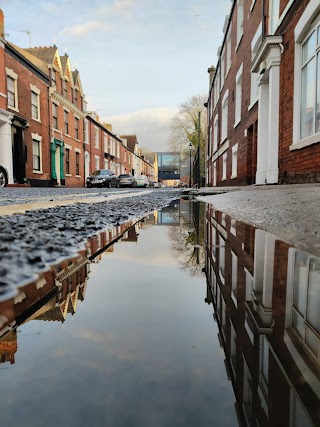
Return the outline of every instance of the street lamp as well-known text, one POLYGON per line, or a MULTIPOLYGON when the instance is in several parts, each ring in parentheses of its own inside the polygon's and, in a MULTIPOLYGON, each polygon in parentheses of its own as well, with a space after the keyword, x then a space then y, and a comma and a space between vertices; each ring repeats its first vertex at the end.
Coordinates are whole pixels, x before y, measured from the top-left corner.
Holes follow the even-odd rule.
POLYGON ((190 162, 189 165, 190 166, 189 169, 189 188, 191 188, 191 158, 192 150, 193 146, 191 142, 189 144, 189 150, 190 154, 189 161, 190 162))

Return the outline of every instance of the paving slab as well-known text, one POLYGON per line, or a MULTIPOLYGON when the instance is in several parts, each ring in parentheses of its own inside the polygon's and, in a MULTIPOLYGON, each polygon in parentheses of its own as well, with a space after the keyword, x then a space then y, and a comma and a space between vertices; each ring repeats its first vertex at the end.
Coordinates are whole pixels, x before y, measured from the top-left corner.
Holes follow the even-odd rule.
POLYGON ((199 189, 199 194, 192 194, 192 196, 211 204, 216 209, 226 213, 235 219, 240 220, 276 235, 281 239, 295 246, 300 249, 312 253, 320 258, 320 184, 298 184, 296 185, 283 185, 239 187, 235 189, 232 187, 225 193, 221 194, 209 195, 213 188, 199 189))

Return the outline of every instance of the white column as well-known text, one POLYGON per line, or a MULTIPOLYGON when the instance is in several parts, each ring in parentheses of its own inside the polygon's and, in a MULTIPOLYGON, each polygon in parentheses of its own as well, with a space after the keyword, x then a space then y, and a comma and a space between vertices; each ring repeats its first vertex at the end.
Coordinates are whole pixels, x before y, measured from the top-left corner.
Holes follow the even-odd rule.
POLYGON ((278 164, 279 138, 279 104, 280 82, 280 63, 272 66, 269 71, 269 111, 268 115, 269 119, 268 128, 268 154, 267 183, 272 184, 278 183, 278 177, 279 173, 278 164))
POLYGON ((267 176, 268 156, 269 125, 269 84, 267 80, 267 82, 261 81, 259 87, 259 100, 258 123, 258 130, 257 153, 257 161, 256 184, 261 185, 266 183, 267 176))
POLYGON ((12 140, 12 135, 11 120, 13 116, 6 112, 0 111, 0 163, 6 168, 8 175, 8 184, 14 184, 13 175, 13 163, 12 140))

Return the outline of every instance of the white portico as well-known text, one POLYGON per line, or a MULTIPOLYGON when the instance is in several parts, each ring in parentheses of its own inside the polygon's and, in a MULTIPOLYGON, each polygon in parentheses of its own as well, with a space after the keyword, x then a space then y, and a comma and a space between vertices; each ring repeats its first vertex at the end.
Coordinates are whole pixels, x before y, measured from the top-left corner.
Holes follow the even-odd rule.
POLYGON ((8 184, 14 184, 13 175, 13 165, 12 142, 12 130, 11 126, 13 115, 7 111, 0 109, 0 165, 4 167, 6 170, 8 178, 8 184))
POLYGON ((258 135, 257 156, 257 161, 256 184, 273 184, 278 183, 278 177, 279 171, 278 166, 279 134, 279 108, 280 86, 280 67, 282 47, 282 36, 267 36, 264 40, 252 63, 251 72, 260 74, 259 85, 258 135))

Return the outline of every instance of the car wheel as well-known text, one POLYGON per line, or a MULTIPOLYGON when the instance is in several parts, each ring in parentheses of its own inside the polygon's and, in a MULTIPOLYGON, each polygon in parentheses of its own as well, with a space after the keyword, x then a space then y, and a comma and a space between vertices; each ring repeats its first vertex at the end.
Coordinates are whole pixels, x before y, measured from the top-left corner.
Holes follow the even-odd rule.
POLYGON ((87 188, 91 188, 93 186, 91 184, 87 184, 87 188))
POLYGON ((0 187, 4 187, 6 186, 8 182, 7 175, 5 171, 1 166, 0 168, 0 187))

